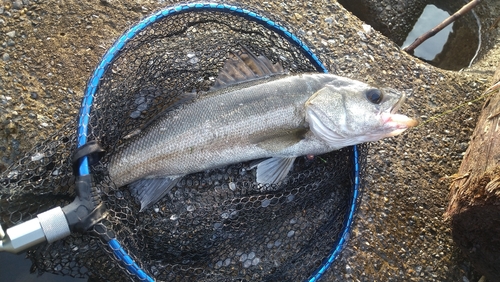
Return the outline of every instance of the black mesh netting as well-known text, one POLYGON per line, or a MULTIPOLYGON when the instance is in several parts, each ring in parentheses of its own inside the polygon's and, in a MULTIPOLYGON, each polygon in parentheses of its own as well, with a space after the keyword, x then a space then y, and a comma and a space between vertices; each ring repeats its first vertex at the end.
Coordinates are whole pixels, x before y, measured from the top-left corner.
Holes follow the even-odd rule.
MULTIPOLYGON (((139 213, 140 206, 126 187, 116 188, 107 180, 106 165, 115 148, 131 139, 126 137, 145 126, 186 92, 208 90, 230 52, 237 53, 244 46, 256 54, 265 56, 274 62, 279 62, 291 73, 312 72, 316 70, 310 61, 293 45, 280 35, 256 23, 235 15, 213 11, 197 11, 171 16, 150 25, 128 42, 105 72, 97 90, 90 118, 89 140, 98 140, 106 151, 106 156, 92 170, 94 184, 99 190, 109 212, 102 222, 86 234, 76 234, 50 245, 45 244, 29 251, 29 255, 38 271, 82 277, 91 277, 101 280, 123 281, 131 277, 116 260, 100 235, 114 236, 145 271, 160 281, 300 281, 306 279, 319 267, 335 245, 341 234, 353 196, 353 148, 347 148, 314 158, 298 158, 289 177, 280 186, 260 187, 254 184, 255 177, 247 162, 186 176, 177 186, 151 208, 139 213)), ((74 121, 36 147, 16 164, 1 175, 0 213, 4 227, 10 227, 54 206, 63 206, 71 202, 74 197, 73 175, 70 158, 76 146, 75 125, 74 121)), ((362 157, 365 153, 364 147, 360 147, 362 157)))

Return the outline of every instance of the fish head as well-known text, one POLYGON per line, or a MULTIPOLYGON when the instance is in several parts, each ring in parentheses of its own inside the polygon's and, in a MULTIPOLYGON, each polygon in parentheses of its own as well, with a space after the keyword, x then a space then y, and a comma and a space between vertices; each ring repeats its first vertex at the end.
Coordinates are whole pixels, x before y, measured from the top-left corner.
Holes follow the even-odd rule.
POLYGON ((337 77, 335 82, 326 85, 309 98, 306 104, 306 120, 315 136, 328 143, 331 147, 340 148, 365 142, 377 141, 384 138, 399 135, 410 127, 417 125, 417 121, 404 115, 396 113, 405 100, 405 95, 393 89, 387 88, 377 88, 361 82, 345 78, 337 77))

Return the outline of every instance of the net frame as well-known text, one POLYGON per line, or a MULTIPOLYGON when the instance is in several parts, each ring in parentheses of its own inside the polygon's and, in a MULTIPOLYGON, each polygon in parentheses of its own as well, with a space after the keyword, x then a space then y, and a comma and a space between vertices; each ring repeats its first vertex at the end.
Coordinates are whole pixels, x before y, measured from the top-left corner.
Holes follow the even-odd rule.
MULTIPOLYGON (((183 4, 161 10, 144 19, 130 29, 125 33, 110 47, 93 73, 87 85, 79 114, 77 134, 77 148, 83 146, 87 141, 87 132, 94 95, 99 87, 99 83, 106 70, 112 63, 115 57, 119 53, 129 40, 148 26, 160 20, 177 14, 195 11, 207 11, 214 10, 220 12, 230 13, 258 23, 276 32, 281 35, 291 43, 297 46, 316 68, 320 71, 327 73, 328 71, 318 58, 307 45, 283 26, 270 19, 255 12, 232 5, 215 3, 190 3, 188 4, 183 4)), ((314 271, 309 280, 310 281, 317 281, 326 271, 335 260, 340 253, 348 238, 356 209, 359 192, 360 182, 360 175, 359 154, 357 146, 353 146, 353 193, 349 211, 344 225, 345 227, 342 234, 333 247, 331 253, 320 268, 314 271)), ((127 269, 134 273, 140 280, 151 279, 133 261, 129 261, 129 257, 121 249, 118 242, 113 240, 110 245, 119 259, 123 261, 127 261, 127 269)), ((78 167, 78 172, 80 176, 89 174, 89 167, 87 158, 85 156, 81 161, 78 167)))

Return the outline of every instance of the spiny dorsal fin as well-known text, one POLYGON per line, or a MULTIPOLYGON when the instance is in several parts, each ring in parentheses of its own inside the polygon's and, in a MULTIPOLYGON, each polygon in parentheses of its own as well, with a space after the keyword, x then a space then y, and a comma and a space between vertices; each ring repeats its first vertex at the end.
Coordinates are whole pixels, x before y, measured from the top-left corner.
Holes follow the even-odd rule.
POLYGON ((281 64, 279 63, 274 64, 266 57, 262 55, 257 56, 243 46, 243 52, 239 55, 232 53, 231 52, 228 59, 225 63, 223 67, 219 72, 218 76, 214 85, 210 90, 215 90, 239 83, 253 80, 279 74, 284 74, 285 72, 281 64))
POLYGON ((268 58, 262 55, 256 56, 250 51, 246 48, 244 48, 245 52, 240 55, 241 58, 245 63, 256 75, 261 77, 266 76, 277 74, 283 74, 285 71, 280 63, 273 64, 268 58))

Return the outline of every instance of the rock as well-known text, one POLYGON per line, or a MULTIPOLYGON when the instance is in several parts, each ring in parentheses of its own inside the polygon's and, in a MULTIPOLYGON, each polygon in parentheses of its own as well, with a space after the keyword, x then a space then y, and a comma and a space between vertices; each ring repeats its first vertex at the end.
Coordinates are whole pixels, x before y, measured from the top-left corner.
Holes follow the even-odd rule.
POLYGON ((17 127, 15 123, 11 122, 10 122, 5 126, 6 130, 7 128, 8 134, 15 134, 17 131, 17 127))
POLYGON ((11 32, 7 32, 6 35, 11 38, 15 37, 16 33, 15 31, 9 31, 11 32))
POLYGON ((2 56, 2 59, 5 61, 9 61, 10 59, 10 55, 8 53, 4 53, 2 56))
POLYGON ((23 8, 23 1, 19 0, 14 0, 12 3, 12 8, 15 10, 19 10, 23 8))

